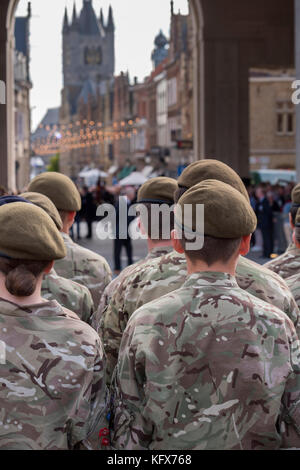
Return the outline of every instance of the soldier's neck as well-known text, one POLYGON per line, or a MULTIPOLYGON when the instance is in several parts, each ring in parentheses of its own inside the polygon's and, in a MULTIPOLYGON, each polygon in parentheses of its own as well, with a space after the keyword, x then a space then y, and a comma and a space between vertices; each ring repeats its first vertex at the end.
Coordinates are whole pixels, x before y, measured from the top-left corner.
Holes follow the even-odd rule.
POLYGON ((149 254, 153 249, 163 247, 172 246, 172 241, 170 240, 152 240, 148 238, 147 240, 148 250, 149 254))
POLYGON ((236 268, 238 260, 238 256, 231 259, 226 263, 220 262, 216 262, 209 266, 205 262, 198 260, 193 260, 187 257, 186 256, 187 262, 187 270, 189 275, 200 272, 218 272, 228 274, 235 276, 236 268))
POLYGON ((43 277, 41 276, 37 282, 36 288, 33 294, 29 296, 23 297, 18 297, 13 295, 6 289, 5 282, 5 276, 0 272, 0 297, 3 299, 16 304, 20 306, 23 306, 39 304, 46 301, 41 296, 41 289, 43 277))

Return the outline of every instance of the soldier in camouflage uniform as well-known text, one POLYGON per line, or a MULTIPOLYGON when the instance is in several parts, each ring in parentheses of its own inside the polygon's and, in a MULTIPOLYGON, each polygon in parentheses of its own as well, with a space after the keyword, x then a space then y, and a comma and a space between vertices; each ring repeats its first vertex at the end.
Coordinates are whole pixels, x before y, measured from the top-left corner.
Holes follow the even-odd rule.
MULTIPOLYGON (((182 286, 186 279, 187 271, 185 256, 174 251, 164 256, 151 260, 139 267, 132 276, 127 277, 120 285, 114 294, 101 320, 99 329, 107 357, 107 380, 109 381, 117 361, 121 338, 130 317, 138 308, 147 303, 177 289, 182 286)), ((255 296, 277 307, 288 315, 293 322, 300 337, 299 309, 286 283, 275 273, 245 258, 240 255, 236 271, 236 279, 240 287, 255 296)), ((182 174, 178 181, 177 198, 187 190, 199 182, 212 178, 225 182, 239 191, 249 202, 249 197, 243 182, 233 170, 223 163, 215 160, 202 160, 190 165, 182 174)))
POLYGON ((41 296, 41 287, 43 272, 49 272, 54 260, 66 256, 66 250, 60 234, 51 218, 41 208, 29 203, 21 202, 7 203, 1 197, 0 204, 0 349, 1 370, 0 385, 0 448, 8 450, 54 450, 82 448, 94 449, 103 448, 109 443, 107 438, 99 440, 99 431, 106 426, 107 403, 104 371, 105 367, 103 350, 101 342, 95 331, 79 319, 76 314, 63 308, 55 301, 45 301, 41 296))
MULTIPOLYGON (((296 245, 293 241, 287 249, 285 253, 278 257, 272 260, 265 264, 265 267, 277 273, 284 279, 290 278, 292 276, 298 273, 300 268, 300 248, 296 246, 296 245)), ((295 230, 295 220, 298 209, 300 206, 300 184, 298 184, 292 192, 292 205, 290 213, 290 224, 293 231, 295 230)))
MULTIPOLYGON (((55 300, 62 306, 76 313, 80 319, 88 323, 90 323, 94 308, 93 300, 89 291, 86 287, 79 284, 71 280, 58 276, 53 267, 49 274, 45 274, 42 285, 42 297, 48 300, 55 300)), ((60 215, 51 200, 42 194, 38 193, 32 193, 28 192, 20 195, 20 196, 46 211, 56 225, 59 231, 61 231, 63 226, 60 215)))
MULTIPOLYGON (((124 279, 136 272, 136 270, 146 262, 162 256, 172 251, 171 231, 174 227, 173 220, 173 213, 169 212, 168 220, 164 216, 164 223, 169 222, 169 226, 166 230, 170 237, 163 236, 168 234, 159 233, 151 235, 152 220, 151 215, 151 207, 156 206, 160 207, 163 205, 168 208, 174 205, 174 193, 177 188, 177 183, 174 179, 166 177, 158 177, 151 179, 142 185, 138 192, 137 199, 137 203, 140 210, 147 210, 145 216, 141 213, 139 219, 139 227, 143 235, 147 236, 148 252, 147 257, 124 269, 121 274, 117 277, 106 287, 97 310, 94 315, 92 321, 92 325, 98 332, 101 318, 103 314, 108 306, 112 296, 124 279)), ((162 227, 162 220, 160 220, 157 225, 162 227)))
POLYGON ((63 224, 63 229, 61 233, 67 250, 67 255, 64 259, 56 261, 55 266, 56 273, 61 276, 79 283, 87 287, 91 293, 95 307, 99 304, 101 296, 105 289, 111 280, 111 271, 109 265, 103 257, 73 242, 69 235, 69 230, 73 224, 76 213, 81 207, 81 200, 79 192, 73 182, 67 176, 54 172, 49 173, 43 173, 32 180, 28 187, 28 191, 40 193, 48 197, 55 205, 61 216, 63 224))
MULTIPOLYGON (((250 205, 240 193, 228 185, 209 179, 186 191, 179 202, 182 208, 187 204, 205 204, 204 247, 199 251, 187 250, 186 239, 174 241, 176 249, 186 252, 189 275, 181 288, 141 307, 130 319, 122 339, 118 363, 114 375, 112 390, 114 396, 111 435, 113 448, 121 449, 181 450, 185 449, 230 450, 259 450, 300 447, 300 345, 294 326, 287 316, 278 309, 239 288, 233 274, 240 253, 245 254, 250 246, 250 235, 256 227, 256 218, 250 205)), ((201 229, 193 217, 189 226, 184 218, 178 219, 175 211, 177 225, 198 234, 201 229)))
POLYGON ((49 274, 45 275, 42 284, 42 297, 48 300, 55 300, 62 306, 76 313, 81 320, 89 324, 90 324, 92 316, 94 312, 94 305, 90 291, 86 287, 68 279, 63 278, 57 275, 54 269, 52 269, 49 274))
MULTIPOLYGON (((300 269, 298 272, 290 277, 286 278, 285 280, 291 291, 299 308, 300 308, 300 269)), ((300 210, 298 207, 297 210, 296 217, 293 216, 294 223, 293 224, 293 237, 295 252, 297 249, 300 253, 300 210)))

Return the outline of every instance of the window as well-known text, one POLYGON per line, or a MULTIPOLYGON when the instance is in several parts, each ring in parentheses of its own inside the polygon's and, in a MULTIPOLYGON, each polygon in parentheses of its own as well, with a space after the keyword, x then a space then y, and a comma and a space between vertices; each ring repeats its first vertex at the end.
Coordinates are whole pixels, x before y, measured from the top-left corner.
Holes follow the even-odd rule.
POLYGON ((283 133, 283 121, 284 115, 280 113, 281 114, 277 114, 277 133, 283 133))
POLYGON ((176 77, 171 79, 168 82, 168 106, 172 106, 177 104, 177 81, 176 77))
POLYGON ((277 127, 276 131, 278 135, 290 135, 294 134, 295 130, 295 118, 294 107, 293 103, 289 100, 281 100, 277 102, 276 108, 277 118, 277 127))

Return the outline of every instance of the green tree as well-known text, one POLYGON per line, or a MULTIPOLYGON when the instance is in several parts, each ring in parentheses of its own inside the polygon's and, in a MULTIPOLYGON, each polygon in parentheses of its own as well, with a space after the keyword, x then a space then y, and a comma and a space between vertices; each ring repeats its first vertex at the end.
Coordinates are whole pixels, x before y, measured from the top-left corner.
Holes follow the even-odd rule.
POLYGON ((60 154, 58 153, 50 159, 50 163, 47 168, 47 171, 50 172, 59 172, 59 164, 60 154))

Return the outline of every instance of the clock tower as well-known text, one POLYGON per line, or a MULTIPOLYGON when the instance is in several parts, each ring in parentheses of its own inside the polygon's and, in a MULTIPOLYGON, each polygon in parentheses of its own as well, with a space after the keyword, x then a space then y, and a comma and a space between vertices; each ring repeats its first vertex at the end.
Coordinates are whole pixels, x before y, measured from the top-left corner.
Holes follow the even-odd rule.
POLYGON ((102 8, 98 19, 93 7, 92 0, 83 0, 83 4, 81 12, 77 15, 76 8, 74 3, 72 18, 69 23, 67 10, 66 9, 63 25, 63 70, 64 88, 69 87, 83 87, 86 80, 92 81, 96 84, 103 80, 108 80, 114 76, 115 60, 115 31, 112 7, 109 8, 108 20, 105 24, 102 8))

